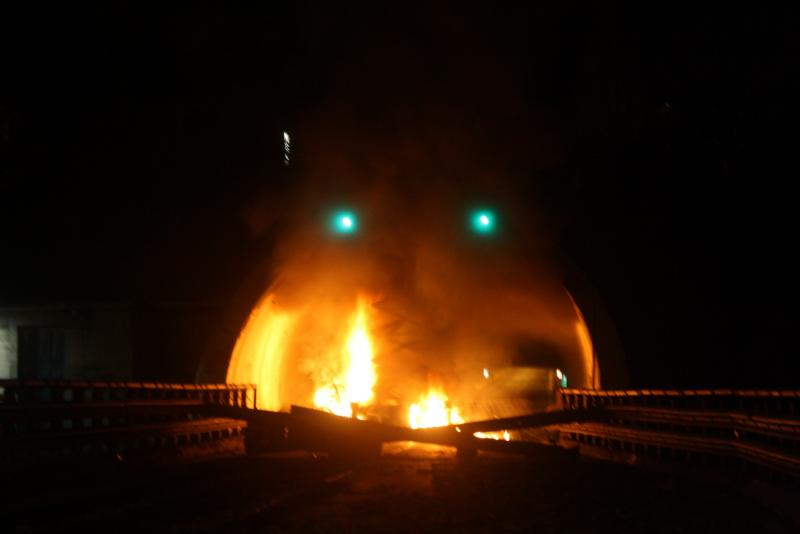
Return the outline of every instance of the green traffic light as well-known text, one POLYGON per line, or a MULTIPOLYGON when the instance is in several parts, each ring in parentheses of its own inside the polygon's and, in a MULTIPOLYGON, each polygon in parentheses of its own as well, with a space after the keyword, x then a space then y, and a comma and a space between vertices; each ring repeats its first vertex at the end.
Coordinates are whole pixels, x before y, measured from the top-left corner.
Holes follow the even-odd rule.
POLYGON ((356 232, 358 227, 358 219, 354 213, 347 211, 341 211, 334 214, 331 220, 331 226, 334 232, 338 234, 352 234, 356 232))
POLYGON ((494 214, 488 210, 480 210, 473 212, 471 218, 471 227, 476 233, 483 234, 490 234, 494 232, 496 223, 494 214))

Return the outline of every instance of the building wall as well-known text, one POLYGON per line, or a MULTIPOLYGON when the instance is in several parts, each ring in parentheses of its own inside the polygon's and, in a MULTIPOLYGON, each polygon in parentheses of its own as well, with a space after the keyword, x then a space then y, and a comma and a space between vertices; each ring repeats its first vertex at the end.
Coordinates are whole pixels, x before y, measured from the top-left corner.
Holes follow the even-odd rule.
POLYGON ((0 379, 17 377, 17 343, 16 324, 12 319, 6 316, 3 309, 0 313, 0 379))
POLYGON ((0 378, 23 378, 34 369, 39 376, 30 376, 26 378, 55 378, 97 380, 108 379, 123 380, 131 378, 132 366, 132 354, 130 328, 130 313, 127 306, 115 304, 49 304, 0 306, 0 378), (24 361, 24 355, 32 356, 30 350, 25 348, 26 341, 21 336, 37 340, 42 344, 49 345, 36 353, 57 354, 58 364, 41 366, 41 362, 24 361), (23 361, 19 361, 22 350, 23 361))

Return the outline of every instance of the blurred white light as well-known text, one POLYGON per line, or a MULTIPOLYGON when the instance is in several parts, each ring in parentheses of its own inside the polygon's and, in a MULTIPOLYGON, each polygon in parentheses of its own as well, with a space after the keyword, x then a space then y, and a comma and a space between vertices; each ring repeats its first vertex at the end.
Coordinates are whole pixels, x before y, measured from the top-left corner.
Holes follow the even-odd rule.
POLYGON ((344 216, 341 221, 343 226, 347 228, 351 228, 353 224, 353 223, 352 219, 348 216, 344 216))
POLYGON ((561 370, 560 369, 556 369, 556 376, 558 380, 561 380, 563 376, 563 374, 561 370))
POLYGON ((485 379, 488 379, 490 375, 489 372, 490 371, 486 368, 484 368, 483 371, 483 375, 485 379))
POLYGON ((485 226, 488 226, 490 222, 490 220, 488 216, 484 214, 485 215, 481 215, 479 219, 481 224, 485 226))

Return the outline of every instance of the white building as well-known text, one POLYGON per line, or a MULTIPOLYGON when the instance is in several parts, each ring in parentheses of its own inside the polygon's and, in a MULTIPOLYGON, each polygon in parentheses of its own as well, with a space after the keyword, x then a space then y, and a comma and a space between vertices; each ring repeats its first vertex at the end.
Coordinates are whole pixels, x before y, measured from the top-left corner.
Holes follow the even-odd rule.
POLYGON ((132 377, 132 351, 130 319, 130 311, 128 305, 115 303, 0 303, 0 379, 62 379, 85 380, 126 380, 132 377))

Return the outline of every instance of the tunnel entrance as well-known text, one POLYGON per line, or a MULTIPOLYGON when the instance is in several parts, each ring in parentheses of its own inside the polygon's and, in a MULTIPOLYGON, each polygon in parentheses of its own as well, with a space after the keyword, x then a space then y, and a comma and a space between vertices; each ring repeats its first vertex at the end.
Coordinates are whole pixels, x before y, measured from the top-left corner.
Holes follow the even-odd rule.
POLYGON ((497 295, 494 309, 510 309, 507 322, 487 319, 492 310, 448 314, 446 322, 424 321, 432 310, 420 310, 416 302, 363 292, 309 301, 294 301, 275 284, 255 305, 239 335, 229 361, 225 379, 230 383, 255 383, 258 388, 258 408, 277 411, 286 410, 293 404, 321 409, 340 415, 381 420, 415 427, 454 424, 468 420, 509 416, 548 408, 560 387, 593 387, 599 385, 599 373, 589 331, 577 305, 565 289, 549 311, 537 306, 531 295, 497 295), (536 314, 523 314, 525 307, 536 308, 536 314))

